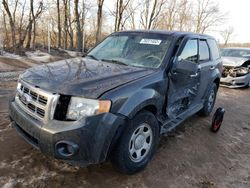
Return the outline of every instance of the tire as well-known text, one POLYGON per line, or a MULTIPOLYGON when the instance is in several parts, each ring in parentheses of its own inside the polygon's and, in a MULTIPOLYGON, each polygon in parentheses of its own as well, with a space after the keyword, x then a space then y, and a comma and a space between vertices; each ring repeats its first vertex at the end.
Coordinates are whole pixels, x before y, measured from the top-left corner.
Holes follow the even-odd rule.
POLYGON ((143 111, 135 115, 134 119, 131 119, 121 136, 115 148, 111 154, 111 161, 114 167, 119 171, 126 174, 134 174, 144 169, 152 158, 157 148, 159 141, 159 126, 157 121, 154 115, 147 111, 143 111))
POLYGON ((204 116, 206 117, 210 115, 213 109, 216 99, 217 91, 218 89, 216 84, 214 82, 209 88, 206 96, 203 108, 199 111, 199 115, 204 116))
POLYGON ((225 109, 220 107, 220 108, 217 109, 213 117, 212 124, 210 129, 213 133, 217 133, 221 127, 223 120, 225 112, 225 109))

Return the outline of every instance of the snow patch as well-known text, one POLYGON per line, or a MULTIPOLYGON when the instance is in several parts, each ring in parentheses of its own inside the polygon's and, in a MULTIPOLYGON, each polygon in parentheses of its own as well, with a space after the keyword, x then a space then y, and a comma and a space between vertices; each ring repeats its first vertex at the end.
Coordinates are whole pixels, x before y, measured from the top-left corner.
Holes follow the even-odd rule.
POLYGON ((75 51, 65 50, 60 48, 59 50, 67 53, 69 56, 74 57, 82 56, 82 52, 75 51))
POLYGON ((38 50, 33 52, 31 51, 29 51, 25 52, 25 55, 30 59, 35 60, 33 61, 44 62, 50 62, 52 57, 50 54, 43 52, 42 52, 38 50))
POLYGON ((4 57, 6 57, 14 59, 18 59, 19 60, 24 58, 19 55, 14 54, 3 51, 2 50, 2 54, 0 54, 4 57))

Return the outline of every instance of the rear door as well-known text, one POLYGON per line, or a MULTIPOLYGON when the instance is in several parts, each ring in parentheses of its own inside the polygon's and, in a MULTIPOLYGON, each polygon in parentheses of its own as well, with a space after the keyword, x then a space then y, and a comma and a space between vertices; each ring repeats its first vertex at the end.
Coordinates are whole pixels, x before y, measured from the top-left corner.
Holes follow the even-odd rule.
POLYGON ((197 100, 202 100, 204 97, 206 93, 207 89, 209 85, 213 80, 211 80, 212 78, 212 74, 216 67, 216 61, 214 61, 211 54, 212 54, 211 49, 210 51, 209 45, 207 39, 199 39, 199 56, 198 65, 200 72, 200 84, 197 100))

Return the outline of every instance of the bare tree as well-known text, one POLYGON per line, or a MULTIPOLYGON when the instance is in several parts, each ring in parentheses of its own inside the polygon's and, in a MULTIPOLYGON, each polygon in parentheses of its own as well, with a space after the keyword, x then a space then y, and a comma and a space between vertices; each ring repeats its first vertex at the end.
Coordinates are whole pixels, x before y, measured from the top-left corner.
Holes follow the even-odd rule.
POLYGON ((164 16, 164 19, 166 19, 166 29, 168 30, 172 30, 176 27, 177 21, 178 10, 180 10, 176 7, 179 7, 176 0, 172 0, 174 1, 169 2, 167 7, 166 9, 167 11, 164 16))
POLYGON ((22 32, 24 25, 23 23, 24 19, 25 10, 26 4, 26 0, 25 0, 22 6, 22 10, 21 15, 19 26, 18 33, 19 31, 19 42, 20 44, 20 40, 22 37, 22 32))
POLYGON ((234 34, 234 28, 232 27, 230 27, 221 32, 221 36, 223 37, 224 41, 224 46, 227 46, 228 42, 230 41, 234 34))
POLYGON ((57 0, 57 24, 58 28, 57 26, 58 30, 57 45, 58 48, 62 47, 61 46, 61 23, 60 8, 60 2, 61 1, 57 0))
POLYGON ((63 0, 64 8, 64 49, 67 49, 68 37, 68 0, 63 0))
POLYGON ((69 27, 68 32, 70 39, 70 47, 68 48, 73 49, 74 45, 74 33, 72 25, 73 22, 71 16, 71 0, 68 0, 68 13, 67 11, 68 17, 68 29, 69 27))
POLYGON ((74 11, 76 23, 77 35, 77 37, 76 42, 78 51, 81 51, 83 46, 83 35, 81 27, 80 19, 80 15, 78 11, 79 5, 79 0, 74 0, 74 11))
POLYGON ((101 38, 102 25, 103 13, 102 14, 103 10, 103 6, 104 0, 97 0, 98 7, 97 14, 97 24, 96 39, 96 44, 100 42, 101 38))
POLYGON ((178 7, 179 7, 178 11, 177 16, 178 30, 183 31, 190 31, 192 28, 191 19, 192 21, 192 7, 191 3, 187 0, 181 0, 178 7))
MULTIPOLYGON (((135 29, 137 28, 136 15, 136 11, 141 5, 140 3, 136 3, 136 4, 131 3, 129 4, 128 5, 126 9, 126 13, 127 15, 125 19, 126 20, 128 20, 131 29, 135 29)), ((125 24, 125 23, 124 21, 123 24, 123 28, 125 24)))
POLYGON ((148 0, 144 0, 141 5, 143 6, 142 10, 140 14, 140 22, 143 28, 146 29, 150 29, 155 27, 154 23, 156 22, 159 17, 162 8, 166 1, 164 0, 152 0, 154 1, 148 0))
POLYGON ((127 1, 121 0, 117 0, 116 4, 115 17, 115 26, 114 31, 119 31, 121 29, 121 25, 124 25, 124 23, 122 23, 124 12, 129 4, 130 0, 125 0, 127 1))
POLYGON ((3 11, 2 10, 3 14, 3 22, 5 35, 5 39, 3 43, 3 47, 6 45, 9 49, 10 46, 9 41, 9 37, 8 32, 6 20, 6 13, 3 11))
MULTIPOLYGON (((31 0, 2 0, 3 8, 2 15, 2 19, 4 35, 4 45, 14 49, 24 46, 28 48, 32 47, 35 48, 35 43, 42 43, 45 47, 48 41, 47 38, 48 34, 46 26, 48 22, 52 22, 50 35, 51 37, 51 45, 54 46, 74 49, 83 50, 85 43, 88 48, 101 40, 102 36, 107 34, 113 30, 117 31, 125 29, 136 29, 140 28, 149 29, 164 29, 171 30, 194 31, 202 33, 206 32, 210 30, 215 30, 217 26, 225 21, 225 15, 220 10, 215 0, 132 0, 115 0, 115 7, 111 11, 111 15, 104 14, 103 5, 104 7, 104 0, 98 0, 95 2, 88 0, 58 0, 54 1, 48 0, 41 0, 37 1, 31 0), (105 19, 110 19, 106 16, 114 16, 114 23, 104 22, 105 19), (90 11, 97 3, 97 14, 90 11)), ((229 34, 227 42, 233 36, 224 30, 224 34, 229 34)))
POLYGON ((225 20, 226 15, 219 10, 219 6, 211 0, 197 0, 198 4, 196 17, 195 18, 195 23, 196 27, 195 32, 199 33, 203 33, 208 30, 208 29, 224 22, 225 20))
POLYGON ((30 9, 29 18, 29 22, 31 23, 29 28, 28 29, 28 40, 26 46, 26 48, 30 48, 31 39, 32 35, 32 28, 33 24, 32 24, 34 21, 34 1, 32 0, 30 0, 30 9))
POLYGON ((18 0, 15 0, 14 10, 13 13, 10 12, 9 5, 7 0, 3 0, 2 3, 5 10, 7 14, 9 19, 9 23, 11 28, 11 34, 12 42, 12 46, 14 49, 15 51, 16 45, 16 27, 15 25, 16 13, 18 2, 18 0))
POLYGON ((28 34, 28 40, 26 46, 26 48, 30 48, 31 38, 32 33, 31 35, 33 25, 37 18, 39 18, 39 17, 42 13, 44 9, 44 6, 42 1, 39 2, 39 5, 36 11, 36 13, 34 13, 34 3, 33 5, 34 1, 32 0, 30 0, 30 7, 29 20, 28 25, 27 25, 23 35, 22 34, 22 38, 19 41, 19 46, 22 47, 23 47, 24 42, 28 34), (34 14, 34 16, 31 15, 34 14))

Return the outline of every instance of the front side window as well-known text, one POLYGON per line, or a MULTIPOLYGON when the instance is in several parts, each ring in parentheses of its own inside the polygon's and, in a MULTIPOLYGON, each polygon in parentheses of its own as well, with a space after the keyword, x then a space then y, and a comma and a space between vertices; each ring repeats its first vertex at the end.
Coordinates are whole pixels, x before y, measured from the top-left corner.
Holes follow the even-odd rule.
POLYGON ((94 58, 98 60, 111 62, 116 63, 121 63, 125 65, 132 66, 152 68, 157 68, 161 65, 166 54, 168 50, 171 42, 171 38, 167 35, 162 34, 144 33, 118 33, 108 37, 87 54, 87 56, 94 58))
POLYGON ((183 62, 187 61, 191 61, 192 62, 197 63, 198 59, 198 44, 197 39, 190 39, 192 40, 188 40, 185 46, 182 51, 180 56, 179 56, 178 60, 183 62))
POLYGON ((199 43, 199 61, 208 61, 210 59, 209 50, 207 43, 205 40, 200 40, 199 43))

